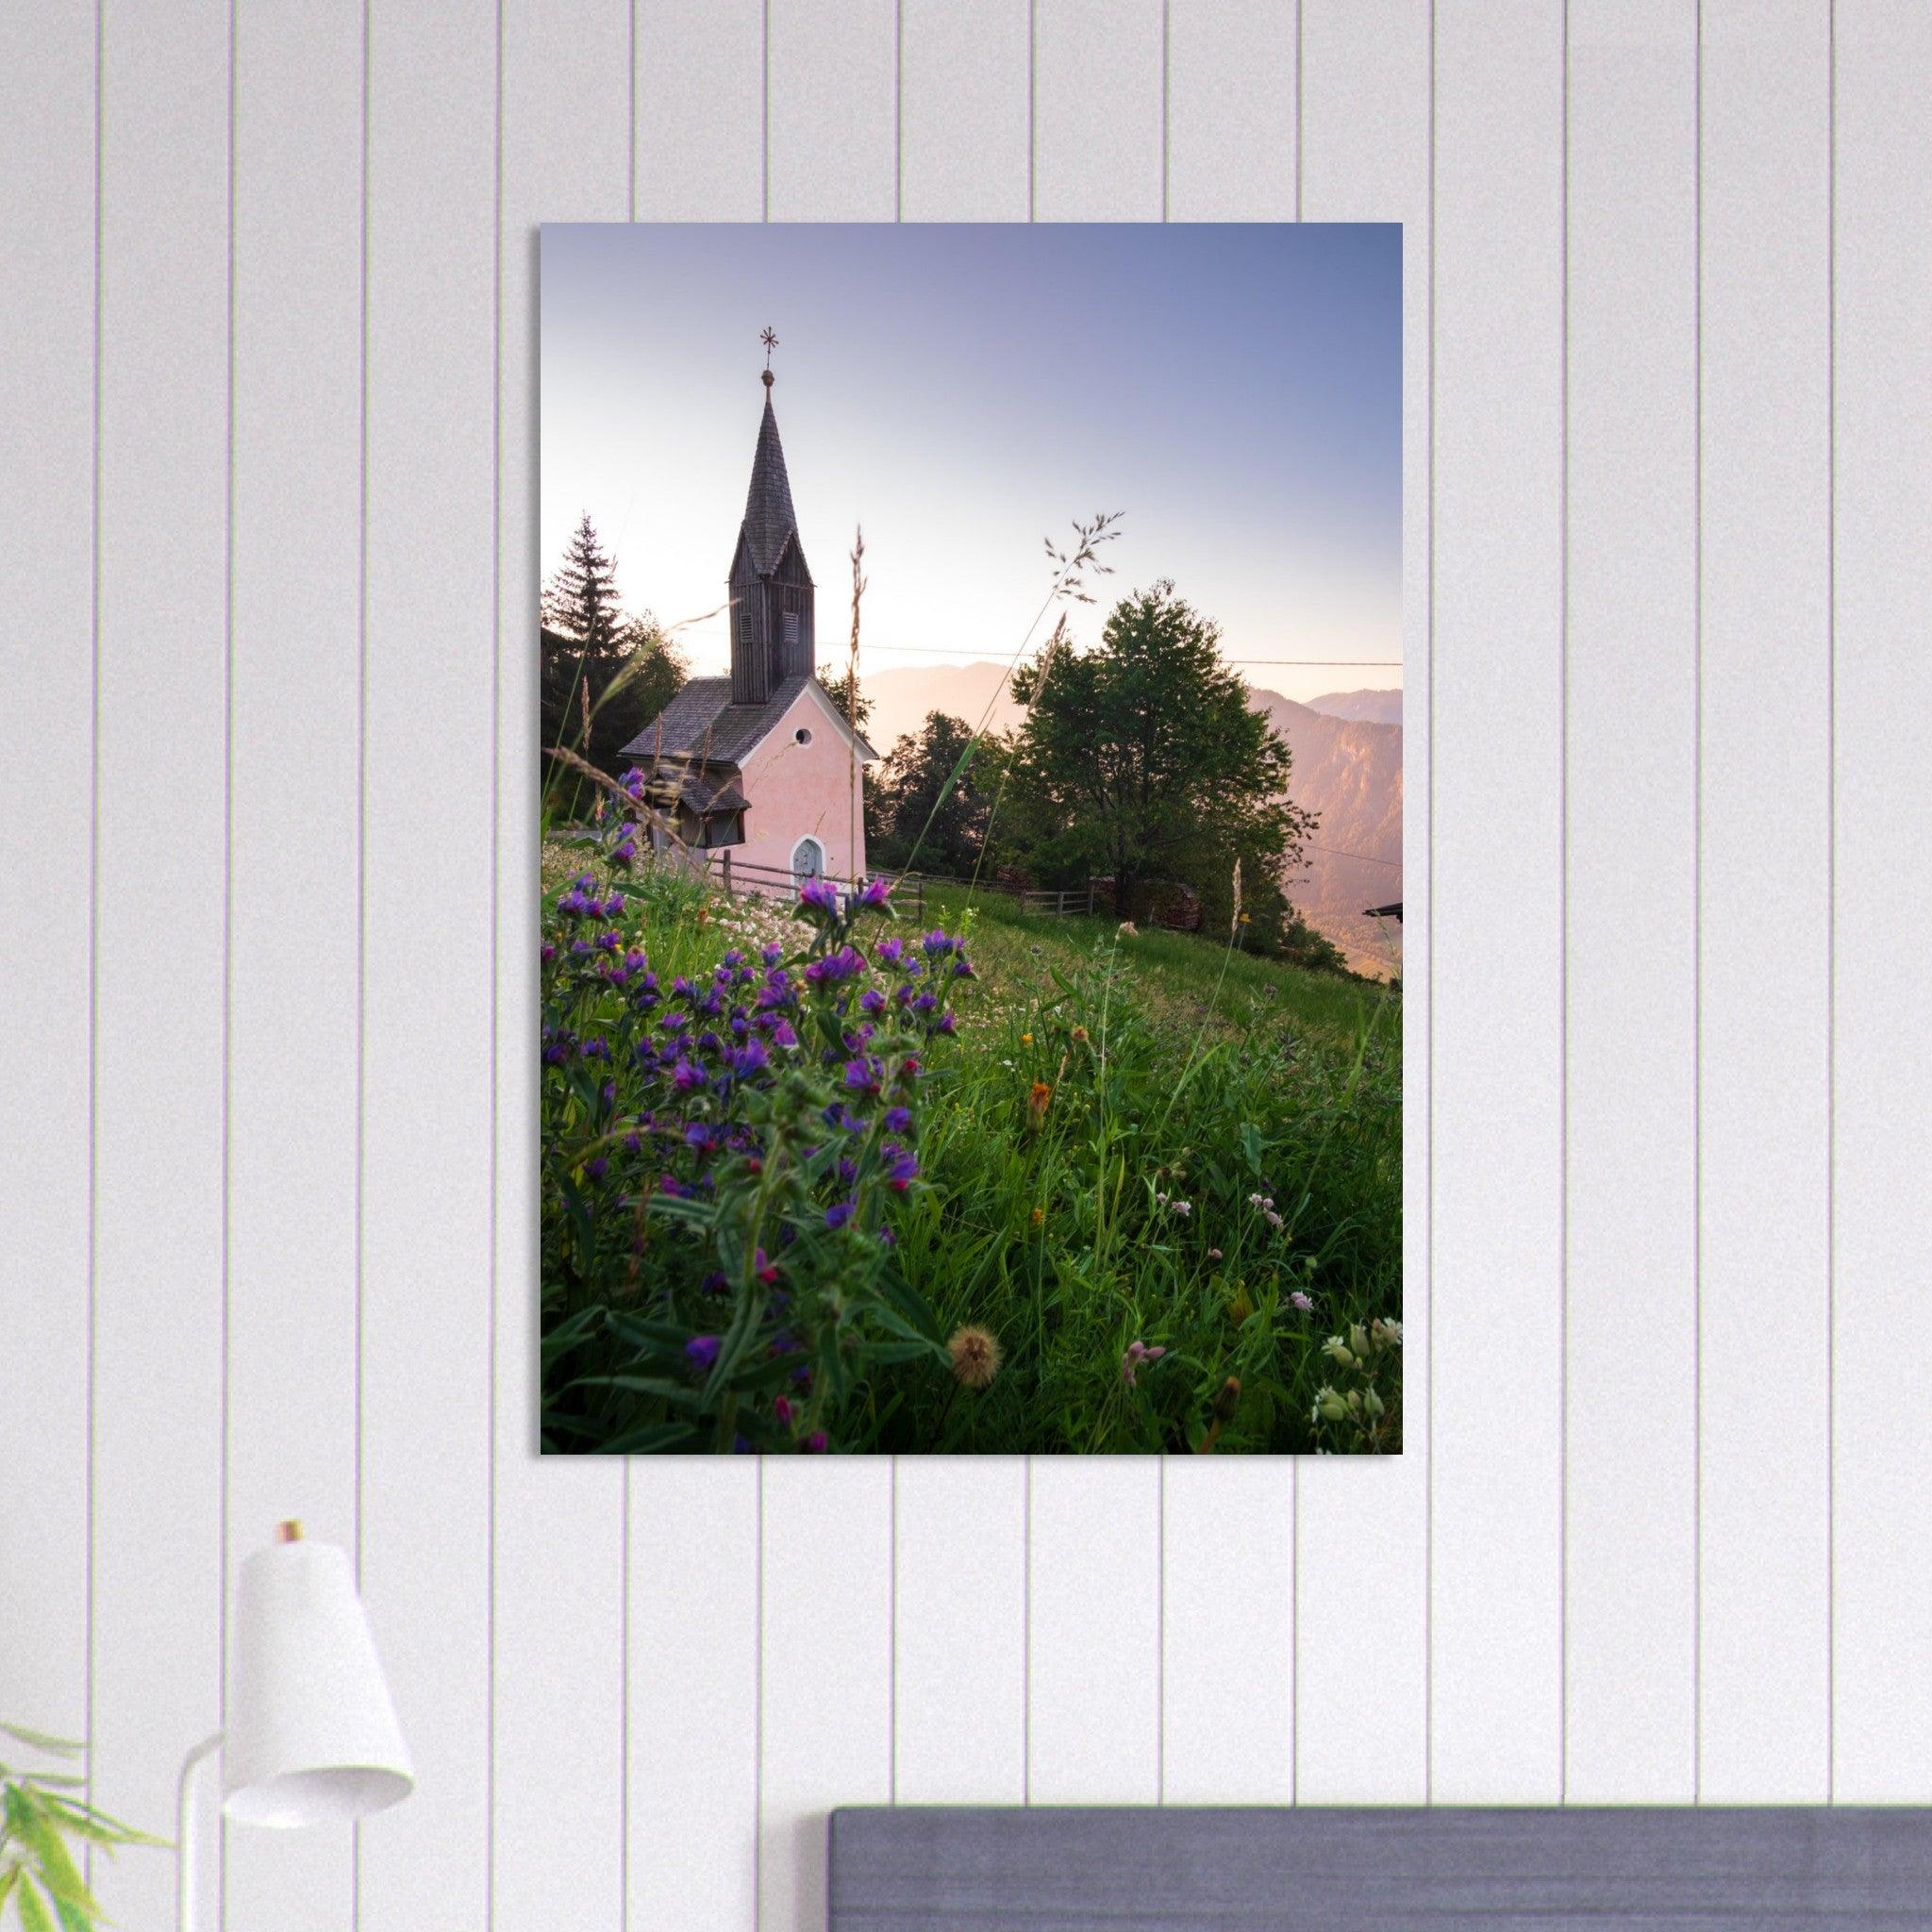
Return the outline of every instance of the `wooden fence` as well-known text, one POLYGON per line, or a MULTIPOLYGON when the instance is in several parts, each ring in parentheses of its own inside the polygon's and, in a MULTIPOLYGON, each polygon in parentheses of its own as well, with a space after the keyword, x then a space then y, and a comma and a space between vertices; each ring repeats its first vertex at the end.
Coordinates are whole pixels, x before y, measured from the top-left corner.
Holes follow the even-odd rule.
MULTIPOLYGON (((727 897, 744 893, 790 901, 795 899, 800 880, 791 870, 745 863, 735 859, 728 847, 706 853, 692 853, 707 861, 707 870, 727 897)), ((893 877, 893 906, 899 911, 923 920, 924 913, 924 878, 911 874, 893 877)), ((825 874, 826 882, 844 891, 852 890, 855 882, 825 874)))

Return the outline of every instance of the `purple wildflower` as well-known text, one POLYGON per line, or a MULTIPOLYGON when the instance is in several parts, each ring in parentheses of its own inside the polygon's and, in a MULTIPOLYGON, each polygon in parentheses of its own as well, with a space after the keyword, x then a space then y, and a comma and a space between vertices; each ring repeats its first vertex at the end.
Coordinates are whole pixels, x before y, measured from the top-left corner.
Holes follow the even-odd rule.
POLYGON ((856 1210, 856 1204, 849 1199, 836 1203, 825 1210, 824 1221, 828 1229, 836 1230, 843 1227, 852 1218, 856 1210))
POLYGON ((823 958, 813 961, 807 967, 805 975, 808 983, 815 985, 834 984, 860 974, 864 969, 865 961, 856 950, 847 944, 823 958))
POLYGON ((910 1131, 913 1119, 910 1109, 902 1106, 896 1106, 887 1109, 883 1117, 883 1124, 888 1131, 903 1134, 910 1131))
POLYGON ((800 904, 807 908, 825 912, 835 912, 838 905, 838 892, 828 880, 819 877, 811 877, 802 882, 799 891, 800 904))
POLYGON ((691 1366, 701 1371, 708 1371, 716 1362, 721 1348, 721 1339, 714 1335, 702 1335, 691 1338, 685 1345, 685 1354, 691 1366))

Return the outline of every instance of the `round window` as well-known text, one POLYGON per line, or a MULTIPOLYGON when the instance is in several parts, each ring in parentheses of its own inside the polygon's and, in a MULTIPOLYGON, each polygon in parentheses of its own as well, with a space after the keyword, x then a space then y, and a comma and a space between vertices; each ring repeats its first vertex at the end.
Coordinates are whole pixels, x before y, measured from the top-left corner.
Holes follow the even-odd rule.
POLYGON ((794 733, 794 741, 800 745, 808 745, 812 741, 812 733, 809 727, 799 726, 794 733))

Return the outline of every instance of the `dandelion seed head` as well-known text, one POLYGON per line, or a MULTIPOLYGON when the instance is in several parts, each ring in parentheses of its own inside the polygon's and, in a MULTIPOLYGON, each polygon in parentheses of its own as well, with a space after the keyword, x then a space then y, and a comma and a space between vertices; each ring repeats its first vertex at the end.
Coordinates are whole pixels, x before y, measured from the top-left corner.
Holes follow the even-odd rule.
POLYGON ((983 1327, 963 1325, 955 1331, 947 1345, 954 1374, 962 1386, 980 1391, 991 1384, 1000 1368, 1001 1353, 996 1338, 983 1327))

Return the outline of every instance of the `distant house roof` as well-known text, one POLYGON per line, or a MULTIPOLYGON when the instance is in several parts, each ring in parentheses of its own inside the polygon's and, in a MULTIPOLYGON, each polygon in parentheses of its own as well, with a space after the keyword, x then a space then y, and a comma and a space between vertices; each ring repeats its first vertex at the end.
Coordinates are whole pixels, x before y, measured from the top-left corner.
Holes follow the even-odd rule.
MULTIPOLYGON (((623 749, 622 756, 643 762, 657 757, 693 759, 708 765, 738 766, 775 726, 808 685, 818 685, 814 676, 799 675, 782 680, 764 704, 732 704, 729 677, 698 678, 687 683, 659 716, 623 749)), ((871 761, 879 756, 862 735, 853 733, 822 685, 817 687, 824 708, 847 735, 855 740, 861 757, 871 761)))

